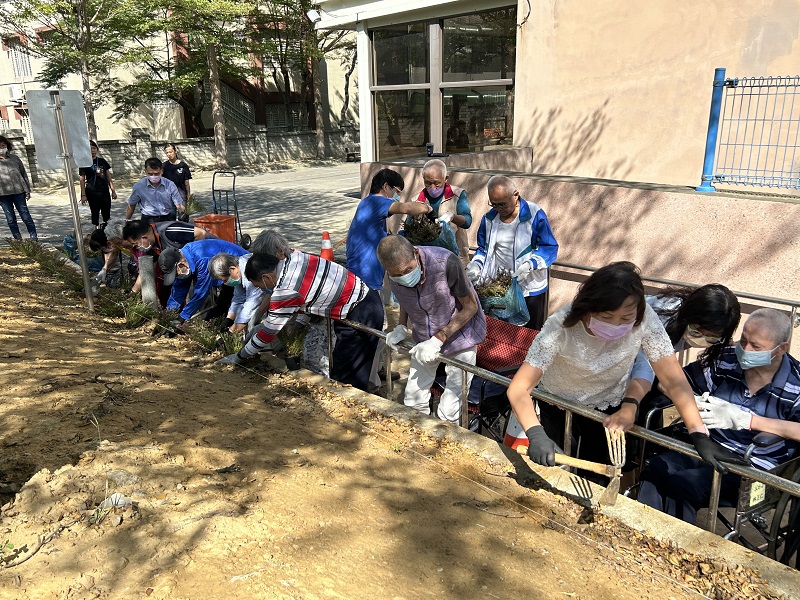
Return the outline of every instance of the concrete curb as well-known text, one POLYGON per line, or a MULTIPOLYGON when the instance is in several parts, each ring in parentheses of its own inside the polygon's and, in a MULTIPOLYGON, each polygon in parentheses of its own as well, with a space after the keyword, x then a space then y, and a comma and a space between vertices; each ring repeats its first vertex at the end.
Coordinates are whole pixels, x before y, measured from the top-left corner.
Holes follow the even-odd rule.
MULTIPOLYGON (((758 570, 773 591, 790 599, 800 600, 800 572, 716 535, 665 514, 620 495, 614 506, 602 506, 599 511, 644 534, 660 541, 669 542, 687 551, 727 565, 732 568, 741 565, 758 570)), ((395 402, 348 387, 340 387, 321 375, 302 369, 294 372, 302 381, 319 386, 341 397, 355 401, 382 415, 416 427, 435 438, 455 442, 474 452, 500 468, 526 469, 545 480, 555 489, 580 503, 589 506, 590 499, 584 492, 591 489, 592 499, 600 495, 604 488, 558 468, 532 467, 512 450, 481 435, 420 413, 395 402)))

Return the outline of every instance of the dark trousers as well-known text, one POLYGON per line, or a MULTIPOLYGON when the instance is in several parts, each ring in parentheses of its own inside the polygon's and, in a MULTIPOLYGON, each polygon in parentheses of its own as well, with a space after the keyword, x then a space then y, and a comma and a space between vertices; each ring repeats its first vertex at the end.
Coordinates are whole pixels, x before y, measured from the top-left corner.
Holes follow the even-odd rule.
MULTIPOLYGON (((713 473, 713 469, 709 464, 702 461, 674 451, 668 451, 660 455, 653 457, 641 475, 641 485, 637 498, 642 503, 690 523, 695 524, 698 509, 708 506, 713 473)), ((720 499, 732 503, 736 502, 740 480, 740 476, 730 473, 722 477, 720 499)))
POLYGON ((21 193, 22 194, 0 195, 0 202, 6 218, 8 226, 14 239, 21 239, 21 235, 15 213, 15 207, 28 231, 30 238, 34 240, 38 239, 34 222, 28 209, 25 194, 21 193))
POLYGON ((141 221, 149 224, 153 223, 169 221, 173 221, 177 220, 177 209, 176 209, 166 215, 141 215, 141 221))
MULTIPOLYGON (((335 320, 333 326, 336 339, 333 355, 333 363, 330 368, 330 378, 349 385, 367 392, 370 381, 370 374, 379 339, 369 333, 358 331, 335 320)), ((347 316, 347 319, 377 330, 382 330, 385 316, 384 308, 378 292, 374 290, 370 290, 363 300, 356 305, 347 316)))
POLYGON ((91 221, 96 227, 100 222, 99 218, 102 212, 102 222, 105 223, 110 219, 111 201, 110 192, 108 188, 99 190, 91 188, 87 186, 86 190, 86 194, 91 213, 91 221))
POLYGON ((534 296, 526 296, 525 301, 530 317, 528 322, 524 327, 536 330, 541 330, 546 317, 546 308, 547 291, 534 296))

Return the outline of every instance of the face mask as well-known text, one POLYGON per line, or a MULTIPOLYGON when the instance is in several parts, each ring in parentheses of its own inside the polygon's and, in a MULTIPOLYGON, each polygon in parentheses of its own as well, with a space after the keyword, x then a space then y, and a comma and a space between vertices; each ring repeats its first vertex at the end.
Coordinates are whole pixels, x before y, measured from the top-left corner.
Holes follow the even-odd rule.
POLYGON ((590 317, 589 323, 588 327, 596 337, 609 341, 613 341, 619 339, 631 331, 634 323, 615 325, 590 317))
POLYGON ((6 154, 8 150, 7 148, 0 148, 0 154, 6 154))
POLYGON ((234 287, 240 284, 240 280, 232 279, 234 278, 229 278, 225 283, 225 285, 232 287, 234 287))
POLYGON ((743 349, 740 343, 735 344, 735 352, 739 363, 743 370, 770 365, 772 358, 772 352, 780 346, 777 346, 771 350, 756 351, 746 350, 743 349))
POLYGON ((152 248, 152 244, 150 244, 145 247, 146 246, 138 246, 139 250, 144 251, 148 251, 152 248))
POLYGON ((440 187, 442 188, 438 188, 428 189, 427 191, 428 195, 432 198, 439 198, 443 194, 445 190, 444 186, 440 187))
POLYGON ((191 275, 191 273, 186 273, 184 274, 176 274, 176 277, 179 279, 188 279, 191 275))
POLYGON ((421 278, 421 269, 418 264, 413 271, 401 276, 389 276, 390 279, 401 285, 405 287, 413 287, 417 285, 421 278))
POLYGON ((161 176, 159 175, 151 175, 147 177, 151 184, 155 185, 159 184, 161 180, 161 176))
POLYGON ((265 293, 270 295, 274 293, 274 289, 269 288, 265 282, 264 281, 263 276, 262 279, 262 283, 265 287, 264 292, 265 290, 265 293))
POLYGON ((398 193, 394 193, 394 194, 391 199, 393 202, 397 202, 400 201, 400 198, 398 193))
POLYGON ((690 347, 697 348, 707 348, 712 346, 713 344, 707 340, 704 336, 700 337, 696 337, 692 336, 684 332, 683 339, 690 347))

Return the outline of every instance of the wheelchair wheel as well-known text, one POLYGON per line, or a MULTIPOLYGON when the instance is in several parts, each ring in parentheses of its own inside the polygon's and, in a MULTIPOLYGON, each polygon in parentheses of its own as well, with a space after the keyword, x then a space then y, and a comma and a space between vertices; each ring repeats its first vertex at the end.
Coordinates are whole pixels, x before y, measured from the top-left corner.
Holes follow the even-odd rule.
MULTIPOLYGON (((768 557, 795 568, 800 566, 798 559, 800 552, 800 499, 784 492, 780 497, 775 507, 773 518, 769 532, 769 539, 766 553, 768 557)), ((798 469, 791 478, 796 483, 800 478, 800 469, 798 469)))
POLYGON ((249 249, 252 243, 252 239, 250 235, 246 234, 242 234, 241 238, 240 239, 240 246, 245 249, 249 249))

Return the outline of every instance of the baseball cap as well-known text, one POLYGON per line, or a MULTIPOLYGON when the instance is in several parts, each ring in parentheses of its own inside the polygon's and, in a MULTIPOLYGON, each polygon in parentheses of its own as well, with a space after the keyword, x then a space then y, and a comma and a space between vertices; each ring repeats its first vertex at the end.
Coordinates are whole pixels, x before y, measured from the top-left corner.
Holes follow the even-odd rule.
POLYGON ((182 257, 180 251, 172 247, 168 247, 160 253, 158 260, 158 265, 163 274, 163 284, 170 287, 173 283, 177 272, 177 264, 182 257))

